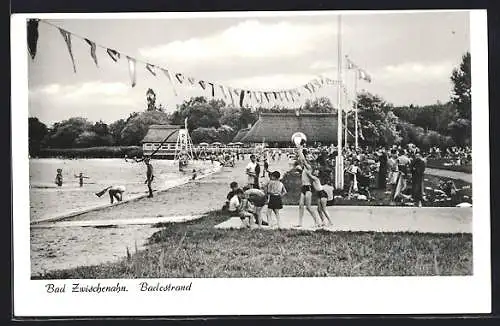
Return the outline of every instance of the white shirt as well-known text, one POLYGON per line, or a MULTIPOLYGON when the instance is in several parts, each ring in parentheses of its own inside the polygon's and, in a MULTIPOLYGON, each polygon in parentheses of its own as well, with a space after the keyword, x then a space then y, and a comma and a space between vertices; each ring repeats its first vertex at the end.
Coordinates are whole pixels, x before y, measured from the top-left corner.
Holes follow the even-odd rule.
POLYGON ((230 199, 229 204, 228 210, 231 212, 233 212, 237 211, 240 205, 240 203, 239 199, 237 195, 235 195, 230 199))
POLYGON ((247 174, 250 174, 255 175, 256 162, 255 163, 253 162, 249 162, 247 165, 246 170, 247 174))

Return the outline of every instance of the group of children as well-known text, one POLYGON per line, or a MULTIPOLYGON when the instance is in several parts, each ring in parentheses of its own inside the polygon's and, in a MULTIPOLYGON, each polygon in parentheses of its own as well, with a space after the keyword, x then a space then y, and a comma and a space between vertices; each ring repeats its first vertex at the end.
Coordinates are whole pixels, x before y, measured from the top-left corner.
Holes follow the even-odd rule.
POLYGON ((227 196, 227 201, 225 207, 230 213, 239 216, 244 227, 252 227, 256 224, 259 228, 265 225, 282 227, 280 219, 280 211, 283 207, 282 198, 287 192, 286 188, 280 180, 281 174, 277 171, 269 173, 270 180, 263 189, 258 189, 251 186, 254 184, 249 184, 241 189, 235 181, 230 184, 231 190, 227 196), (267 222, 262 220, 262 209, 267 204, 267 222), (271 222, 271 216, 273 212, 277 221, 275 224, 271 222))

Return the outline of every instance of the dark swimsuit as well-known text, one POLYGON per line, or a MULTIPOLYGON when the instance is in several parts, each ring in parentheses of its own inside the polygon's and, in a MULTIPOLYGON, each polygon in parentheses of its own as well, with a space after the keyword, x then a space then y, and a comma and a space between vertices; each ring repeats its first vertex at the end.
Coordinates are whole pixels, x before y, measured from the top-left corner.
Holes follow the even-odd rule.
POLYGON ((304 195, 308 192, 312 192, 312 188, 311 185, 303 185, 301 189, 302 194, 304 194, 304 195))

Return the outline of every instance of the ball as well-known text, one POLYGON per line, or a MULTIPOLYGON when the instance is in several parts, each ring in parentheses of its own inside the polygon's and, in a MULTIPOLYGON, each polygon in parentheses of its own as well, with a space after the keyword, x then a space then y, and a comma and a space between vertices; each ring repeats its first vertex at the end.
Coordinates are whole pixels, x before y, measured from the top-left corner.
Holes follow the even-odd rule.
POLYGON ((293 134, 291 138, 292 142, 296 145, 297 148, 300 145, 303 140, 307 140, 307 137, 301 132, 297 132, 293 134))

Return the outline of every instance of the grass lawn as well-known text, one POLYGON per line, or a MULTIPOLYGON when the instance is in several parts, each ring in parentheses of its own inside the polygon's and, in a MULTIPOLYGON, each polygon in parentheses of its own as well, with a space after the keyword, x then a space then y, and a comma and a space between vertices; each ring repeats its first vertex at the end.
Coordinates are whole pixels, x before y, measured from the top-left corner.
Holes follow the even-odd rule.
MULTIPOLYGON (((298 230, 269 231, 259 230, 230 230, 214 229, 214 225, 226 220, 227 216, 220 212, 210 212, 202 219, 186 223, 163 224, 162 229, 152 236, 146 249, 135 252, 117 262, 57 271, 36 277, 32 279, 96 279, 119 278, 176 278, 189 277, 202 278, 225 277, 311 277, 356 276, 472 275, 472 234, 453 234, 445 235, 398 233, 302 231, 298 230)), ((130 248, 123 248, 124 257, 130 248)))
MULTIPOLYGON (((434 195, 433 191, 426 190, 424 191, 429 200, 423 202, 423 207, 454 207, 458 204, 464 201, 472 203, 472 185, 464 181, 428 175, 424 175, 424 187, 429 187, 433 189, 438 189, 439 182, 442 181, 452 180, 458 188, 466 187, 466 188, 458 192, 458 195, 448 200, 438 201, 434 201, 434 195), (463 196, 469 197, 465 201, 463 196)), ((370 189, 371 194, 374 199, 369 201, 365 200, 349 199, 335 199, 335 205, 356 206, 390 206, 390 194, 386 194, 384 190, 376 189, 370 189)), ((288 191, 287 195, 283 197, 283 205, 298 205, 299 201, 301 184, 300 175, 296 172, 289 171, 284 176, 282 181, 288 191)), ((313 203, 315 203, 317 198, 314 192, 313 195, 313 203)), ((398 203, 397 206, 405 206, 402 204, 398 203)))

